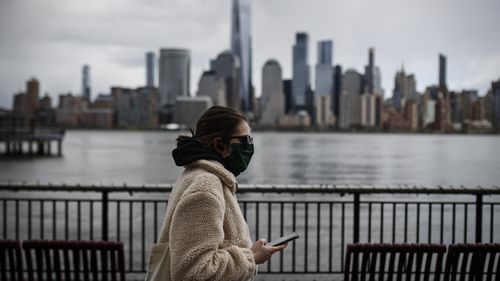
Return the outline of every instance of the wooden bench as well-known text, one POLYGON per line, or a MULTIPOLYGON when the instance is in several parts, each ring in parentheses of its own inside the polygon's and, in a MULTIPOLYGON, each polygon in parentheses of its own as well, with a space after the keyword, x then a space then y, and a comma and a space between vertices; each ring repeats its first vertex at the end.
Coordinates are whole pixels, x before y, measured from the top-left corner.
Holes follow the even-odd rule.
POLYGON ((458 280, 479 281, 484 280, 489 281, 496 280, 500 280, 500 244, 455 244, 453 245, 449 245, 446 262, 444 276, 444 281, 451 281, 458 280))
POLYGON ((125 267, 123 246, 123 242, 93 241, 61 241, 39 240, 37 241, 23 241, 22 246, 25 255, 27 275, 27 280, 110 280, 114 281, 118 280, 125 281, 125 267))
POLYGON ((0 240, 0 281, 11 280, 15 281, 19 280, 23 280, 22 276, 23 272, 22 256, 21 247, 21 242, 16 240, 0 240))
POLYGON ((344 280, 361 281, 373 281, 412 280, 417 281, 440 280, 440 275, 442 271, 443 258, 446 251, 446 246, 433 244, 347 244, 345 269, 344 270, 344 280))

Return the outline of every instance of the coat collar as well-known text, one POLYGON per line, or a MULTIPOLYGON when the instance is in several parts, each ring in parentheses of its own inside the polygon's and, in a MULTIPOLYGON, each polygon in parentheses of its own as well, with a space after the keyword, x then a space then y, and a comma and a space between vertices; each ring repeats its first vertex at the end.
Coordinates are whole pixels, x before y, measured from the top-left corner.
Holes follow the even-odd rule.
POLYGON ((237 190, 237 186, 238 188, 236 177, 221 164, 217 161, 213 160, 197 160, 187 165, 191 168, 200 168, 212 173, 219 177, 222 182, 229 187, 234 194, 237 190))

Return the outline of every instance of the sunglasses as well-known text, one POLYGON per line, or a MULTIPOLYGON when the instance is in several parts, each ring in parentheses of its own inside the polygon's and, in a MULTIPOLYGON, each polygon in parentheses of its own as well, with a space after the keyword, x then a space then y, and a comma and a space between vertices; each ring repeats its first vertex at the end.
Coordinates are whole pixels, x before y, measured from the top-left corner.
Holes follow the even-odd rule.
POLYGON ((245 135, 241 136, 233 136, 229 137, 230 141, 232 139, 237 139, 241 143, 249 145, 253 144, 253 137, 252 137, 249 135, 245 135))

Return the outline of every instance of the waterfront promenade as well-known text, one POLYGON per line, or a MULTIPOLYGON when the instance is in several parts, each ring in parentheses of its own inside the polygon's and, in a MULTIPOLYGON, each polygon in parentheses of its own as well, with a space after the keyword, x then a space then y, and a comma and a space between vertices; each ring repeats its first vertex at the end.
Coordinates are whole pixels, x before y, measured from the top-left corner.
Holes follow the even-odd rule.
MULTIPOLYGON (((437 186, 433 187, 413 186, 304 185, 241 185, 237 195, 243 213, 249 225, 252 239, 265 238, 270 240, 293 231, 300 233, 302 237, 294 242, 282 253, 275 255, 270 262, 259 267, 259 280, 324 280, 341 279, 346 245, 353 242, 428 243, 450 244, 466 242, 500 242, 498 231, 500 223, 500 187, 437 186)), ((130 280, 141 279, 144 275, 149 246, 156 240, 172 185, 106 185, 99 186, 36 184, 27 184, 2 182, 0 186, 0 237, 4 239, 117 240, 125 243, 127 273, 130 280)))

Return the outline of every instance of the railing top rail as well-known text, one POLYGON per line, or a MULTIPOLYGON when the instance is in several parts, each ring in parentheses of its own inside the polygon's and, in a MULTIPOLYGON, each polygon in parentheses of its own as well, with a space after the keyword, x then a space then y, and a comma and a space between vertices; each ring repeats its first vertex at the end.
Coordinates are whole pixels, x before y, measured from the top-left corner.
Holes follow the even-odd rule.
MULTIPOLYGON (((437 194, 469 194, 500 195, 500 186, 491 186, 487 187, 481 186, 470 187, 462 186, 424 186, 398 185, 394 186, 362 185, 339 184, 333 185, 316 185, 312 184, 302 185, 280 184, 256 184, 252 185, 248 184, 240 184, 238 190, 239 193, 308 193, 331 194, 437 194)), ((112 184, 65 184, 8 182, 0 182, 0 191, 53 191, 78 192, 170 192, 172 188, 173 184, 148 184, 138 185, 122 184, 118 185, 112 184)))

